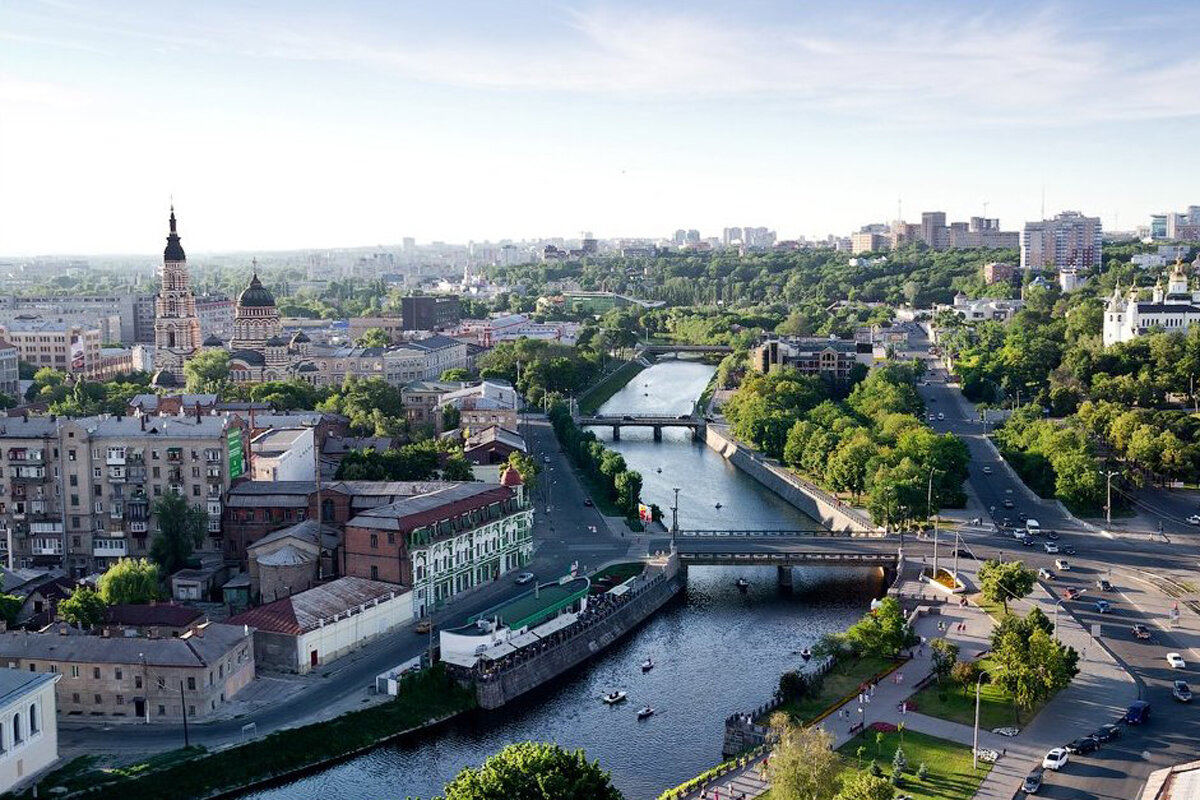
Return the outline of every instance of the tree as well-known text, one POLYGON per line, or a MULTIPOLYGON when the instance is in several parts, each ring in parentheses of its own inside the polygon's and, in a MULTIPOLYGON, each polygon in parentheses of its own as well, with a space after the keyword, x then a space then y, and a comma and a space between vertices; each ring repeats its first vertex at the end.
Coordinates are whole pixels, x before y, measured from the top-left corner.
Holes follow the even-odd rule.
POLYGON ((535 460, 529 454, 514 450, 509 456, 506 463, 514 468, 521 477, 528 494, 535 485, 540 468, 535 460))
POLYGON ((58 616, 68 623, 84 629, 93 628, 103 623, 107 605, 99 593, 86 586, 78 587, 68 598, 61 601, 57 607, 58 616))
POLYGON ((449 481, 471 481, 475 480, 471 465, 460 453, 456 453, 447 457, 441 471, 442 479, 449 481))
POLYGON ((186 382, 186 391, 194 393, 202 393, 219 394, 229 386, 229 353, 222 349, 207 349, 191 357, 184 363, 184 371, 186 382))
POLYGON ((464 368, 450 368, 442 372, 439 379, 444 382, 461 382, 470 381, 472 377, 470 371, 464 368))
POLYGON ((100 576, 97 586, 100 597, 107 605, 136 604, 147 604, 159 598, 159 570, 157 565, 145 559, 125 559, 120 560, 100 576))
POLYGON ((152 509, 159 528, 151 543, 151 556, 162 568, 165 575, 169 575, 184 567, 195 549, 202 541, 208 527, 208 513, 202 509, 190 506, 186 498, 173 492, 168 492, 156 500, 152 509))
POLYGON ((895 796, 895 789, 892 783, 887 779, 873 775, 868 771, 854 772, 845 782, 839 792, 834 796, 834 800, 892 800, 895 796))
POLYGON ((268 381, 249 387, 250 400, 268 403, 277 411, 286 411, 298 409, 309 410, 314 409, 319 399, 320 392, 306 382, 298 380, 268 381))
POLYGON ((897 746, 892 762, 893 771, 901 773, 907 768, 907 760, 902 748, 897 746))
POLYGON ((1053 639, 1049 630, 1049 623, 1044 614, 1031 614, 1023 618, 1007 614, 994 629, 992 635, 993 677, 1012 697, 1017 708, 1029 709, 1066 686, 1078 671, 1078 653, 1053 639))
POLYGON ((384 348, 391 345, 391 338, 385 330, 377 327, 373 327, 366 330, 355 342, 357 346, 362 347, 384 348))
POLYGON ((566 751, 554 744, 525 742, 509 745, 488 759, 478 768, 467 767, 445 786, 443 800, 623 800, 623 796, 612 784, 609 774, 595 763, 587 760, 583 750, 566 751))
POLYGON ((930 645, 933 664, 933 671, 939 684, 942 680, 950 675, 958 658, 959 646, 943 637, 934 640, 930 645))
POLYGON ((803 800, 832 800, 838 790, 843 765, 839 756, 832 748, 833 736, 821 727, 806 727, 795 722, 784 712, 776 712, 770 719, 771 730, 776 738, 776 745, 768 767, 773 792, 784 798, 799 798, 803 800))
MULTIPOLYGON (((15 595, 4 593, 0 593, 0 619, 3 619, 9 628, 15 627, 21 610, 24 604, 23 599, 15 595)), ((0 588, 2 588, 2 580, 0 580, 0 588)))
POLYGON ((953 666, 951 672, 951 676, 954 681, 960 684, 963 690, 964 696, 968 693, 971 687, 976 681, 980 674, 980 668, 977 663, 970 661, 957 661, 953 666))
POLYGON ((1001 562, 990 558, 978 569, 978 577, 983 595, 989 602, 1002 604, 1006 613, 1008 601, 1024 598, 1030 594, 1036 581, 1036 574, 1024 566, 1022 562, 1016 561, 1001 562))
POLYGON ((875 609, 869 612, 842 634, 842 641, 856 654, 894 657, 902 649, 912 643, 914 636, 905 618, 902 610, 895 598, 888 597, 883 599, 875 609))

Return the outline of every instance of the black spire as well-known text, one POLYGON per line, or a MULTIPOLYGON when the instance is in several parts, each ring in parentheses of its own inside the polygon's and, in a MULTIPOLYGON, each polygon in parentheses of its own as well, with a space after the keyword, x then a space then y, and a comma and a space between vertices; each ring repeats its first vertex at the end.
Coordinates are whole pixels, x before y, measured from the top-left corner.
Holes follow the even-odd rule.
POLYGON ((186 256, 180 242, 180 238, 177 232, 175 214, 172 204, 169 222, 169 234, 167 238, 167 246, 164 251, 164 261, 172 261, 181 262, 186 260, 186 256))

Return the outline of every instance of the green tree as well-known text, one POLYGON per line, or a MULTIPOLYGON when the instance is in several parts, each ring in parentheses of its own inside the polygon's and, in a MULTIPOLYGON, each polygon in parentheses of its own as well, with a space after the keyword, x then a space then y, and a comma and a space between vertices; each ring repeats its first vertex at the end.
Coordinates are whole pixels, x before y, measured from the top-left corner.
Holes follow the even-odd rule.
POLYGON ((959 653, 959 646, 943 637, 933 640, 930 644, 933 672, 940 684, 944 678, 949 677, 957 661, 959 653))
MULTIPOLYGON (((0 619, 3 619, 9 628, 15 627, 21 610, 24 604, 22 598, 6 593, 0 593, 0 619)), ((0 589, 2 589, 3 582, 0 578, 0 589)))
POLYGON ((970 661, 957 661, 953 666, 951 672, 951 678, 961 686, 965 697, 980 676, 980 668, 976 662, 970 661))
POLYGON ((1023 599, 1032 592, 1036 579, 1035 573, 1025 567, 1023 563, 1018 561, 1001 562, 994 559, 988 559, 979 569, 977 573, 982 594, 990 603, 1001 603, 1007 613, 1009 600, 1023 599))
POLYGON ((187 392, 219 394, 229 387, 229 353, 222 349, 209 349, 192 356, 184 363, 184 372, 187 392))
POLYGON ((884 778, 872 775, 869 771, 853 772, 845 781, 840 791, 834 796, 834 800, 892 800, 895 796, 895 789, 891 781, 884 778))
POLYGON ((892 657, 915 641, 915 637, 904 616, 903 611, 895 598, 887 597, 882 600, 876 608, 866 614, 843 633, 841 637, 845 645, 856 654, 888 657, 892 657))
POLYGON ((99 593, 86 586, 82 586, 74 590, 70 596, 59 603, 57 607, 57 615, 68 623, 84 629, 91 629, 103 623, 108 606, 99 593))
POLYGON ((454 481, 471 481, 475 480, 471 464, 465 459, 461 453, 456 453, 447 457, 441 471, 443 480, 454 481))
POLYGON ((160 595, 159 586, 159 570, 157 565, 145 559, 126 559, 120 560, 101 575, 97 583, 97 590, 102 600, 109 605, 134 604, 146 604, 158 599, 160 595))
POLYGON ((309 384, 299 380, 289 380, 287 381, 267 381, 250 387, 249 396, 252 401, 269 403, 276 411, 305 410, 313 410, 320 399, 320 392, 309 384))
POLYGON ((554 744, 525 742, 509 745, 488 759, 478 768, 467 767, 445 786, 443 800, 623 800, 623 796, 612 784, 609 774, 595 762, 589 762, 582 750, 566 751, 554 744))
POLYGON ((531 491, 536 484, 537 478, 540 468, 536 461, 529 454, 514 450, 509 456, 506 463, 516 469, 526 488, 527 493, 531 491))
POLYGON ((808 727, 796 723, 786 713, 776 712, 770 719, 771 730, 777 741, 768 766, 768 770, 773 792, 784 798, 799 798, 803 800, 832 800, 839 788, 843 763, 833 748, 833 735, 818 726, 808 727))
POLYGON ((636 515, 640 501, 640 494, 642 487, 642 479, 640 473, 628 470, 623 470, 616 475, 613 480, 613 485, 616 492, 616 500, 619 507, 628 515, 636 515))
POLYGON ((907 759, 901 747, 897 747, 892 762, 893 771, 896 772, 903 773, 907 766, 907 759))
POLYGON ((440 380, 446 382, 463 382, 470 381, 472 377, 470 371, 464 368, 451 368, 442 372, 440 376, 440 380))
POLYGON ((360 347, 383 348, 390 346, 392 342, 390 337, 384 329, 376 327, 365 330, 363 334, 356 340, 355 344, 360 347))
POLYGON ((153 515, 158 524, 158 530, 151 542, 150 555, 162 569, 165 575, 170 575, 185 566, 196 548, 200 545, 207 531, 208 515, 203 509, 190 506, 186 498, 169 491, 154 502, 153 515))

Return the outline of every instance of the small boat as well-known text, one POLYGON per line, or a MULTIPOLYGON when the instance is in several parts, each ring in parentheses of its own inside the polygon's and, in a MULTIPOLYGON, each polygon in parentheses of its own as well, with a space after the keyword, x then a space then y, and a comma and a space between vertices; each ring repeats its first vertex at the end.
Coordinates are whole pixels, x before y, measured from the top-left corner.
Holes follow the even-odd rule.
POLYGON ((744 592, 748 589, 749 585, 748 580, 743 577, 739 577, 736 582, 737 588, 744 592))
POLYGON ((609 693, 603 697, 603 701, 607 704, 614 705, 625 700, 627 696, 625 692, 617 690, 609 693))
POLYGON ((645 706, 637 712, 637 718, 641 720, 645 719, 653 715, 655 711, 651 706, 645 706))
POLYGON ((655 666, 651 658, 647 658, 641 665, 641 669, 643 673, 649 672, 655 666))
POLYGON ((720 509, 723 507, 723 504, 719 502, 718 501, 715 505, 715 508, 719 510, 720 509))
POLYGON ((660 467, 658 468, 656 468, 656 473, 660 473, 662 472, 662 468, 660 467))
POLYGON ((812 656, 811 651, 807 648, 805 648, 800 651, 800 655, 802 659, 806 662, 810 660, 812 656))

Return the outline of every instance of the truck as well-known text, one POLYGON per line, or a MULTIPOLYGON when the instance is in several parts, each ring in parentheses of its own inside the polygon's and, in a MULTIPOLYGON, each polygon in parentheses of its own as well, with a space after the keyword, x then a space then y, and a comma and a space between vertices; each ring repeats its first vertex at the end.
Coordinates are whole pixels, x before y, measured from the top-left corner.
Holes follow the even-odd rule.
POLYGON ((1039 521, 1032 518, 1028 518, 1025 523, 1026 531, 1031 535, 1035 536, 1040 534, 1041 530, 1039 521))

